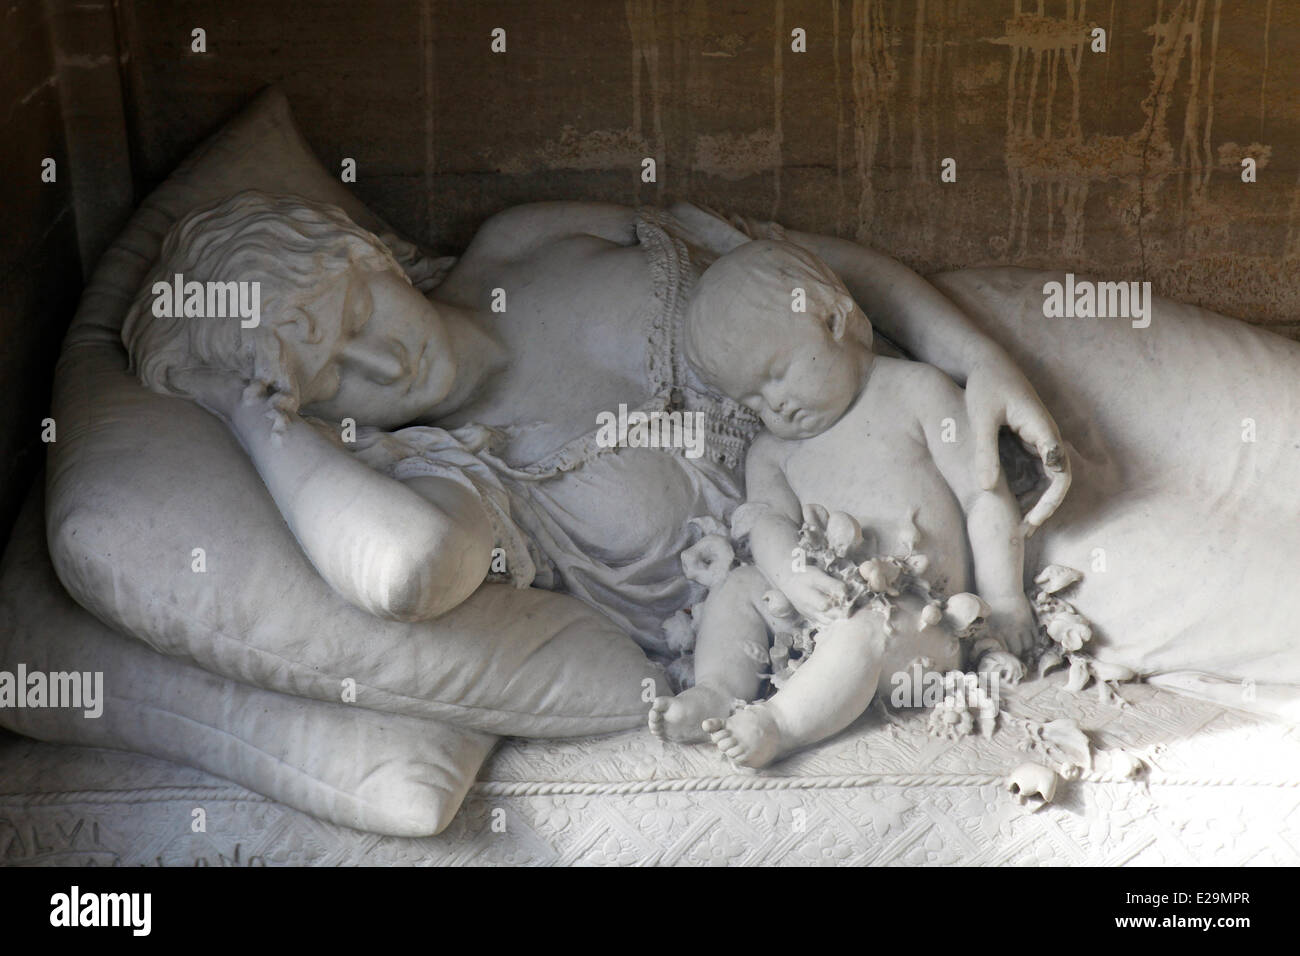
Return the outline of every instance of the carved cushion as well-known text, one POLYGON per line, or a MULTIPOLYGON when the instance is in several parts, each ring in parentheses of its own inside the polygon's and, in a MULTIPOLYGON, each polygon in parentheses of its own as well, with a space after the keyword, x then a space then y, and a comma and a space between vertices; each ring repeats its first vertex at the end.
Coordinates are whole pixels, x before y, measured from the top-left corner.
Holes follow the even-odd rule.
MULTIPOLYGON (((424 836, 441 831, 451 820, 497 738, 430 720, 380 713, 344 703, 324 703, 253 688, 152 651, 138 641, 117 634, 76 604, 58 583, 45 546, 39 487, 26 502, 0 569, 0 670, 16 676, 19 672, 102 674, 102 692, 81 707, 0 707, 0 726, 40 740, 149 753, 216 774, 317 818, 350 828, 401 836, 424 836)), ((154 831, 190 832, 192 808, 219 815, 220 807, 212 802, 220 787, 191 786, 180 799, 189 801, 181 822, 155 823, 154 831)), ((40 780, 41 788, 57 791, 85 769, 84 751, 71 751, 66 770, 40 780)), ((172 768, 171 779, 212 783, 191 771, 172 768)), ((144 786, 130 773, 113 781, 124 788, 144 786)))
POLYGON ((980 268, 934 276, 931 280, 1009 352, 1034 384, 1071 448, 1074 482, 1061 509, 1028 543, 1026 564, 1033 569, 1055 562, 1079 569, 1085 578, 1068 596, 1092 622, 1096 636, 1087 649, 1099 659, 1133 669, 1152 682, 1247 709, 1262 709, 1294 720, 1300 718, 1300 655, 1296 649, 1296 621, 1300 619, 1300 590, 1294 586, 1300 547, 1300 343, 1192 305, 1155 297, 1149 327, 1137 328, 1126 318, 1050 318, 1044 315, 1044 286, 1064 275, 1016 268, 980 268))
POLYGON ((337 204, 362 225, 381 234, 387 228, 320 165, 293 124, 284 95, 271 89, 202 146, 148 197, 99 263, 66 340, 56 375, 53 408, 58 440, 50 446, 47 482, 47 534, 54 567, 71 596, 106 623, 166 654, 248 684, 329 702, 339 701, 345 681, 354 682, 359 707, 452 721, 463 727, 494 733, 548 736, 600 733, 635 726, 645 719, 640 682, 656 673, 635 644, 598 613, 542 590, 523 591, 526 609, 499 610, 500 585, 485 585, 464 605, 435 622, 407 624, 376 619, 336 596, 307 561, 251 464, 225 426, 194 403, 149 392, 129 374, 119 335, 122 318, 172 223, 190 209, 245 189, 287 192, 337 204), (195 548, 203 548, 205 572, 192 570, 195 548))

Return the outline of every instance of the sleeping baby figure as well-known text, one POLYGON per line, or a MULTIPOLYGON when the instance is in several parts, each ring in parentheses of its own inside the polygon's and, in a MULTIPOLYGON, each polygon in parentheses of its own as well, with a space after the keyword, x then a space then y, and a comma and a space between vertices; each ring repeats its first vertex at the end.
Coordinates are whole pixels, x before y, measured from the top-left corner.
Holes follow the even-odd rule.
POLYGON ((806 251, 790 243, 764 240, 749 243, 711 266, 700 279, 687 314, 684 346, 691 362, 713 386, 757 412, 765 426, 747 457, 745 517, 753 563, 733 568, 696 611, 695 685, 674 697, 658 697, 650 711, 650 727, 659 737, 684 742, 711 741, 740 765, 758 767, 842 730, 919 662, 940 673, 973 666, 1018 679, 1020 656, 1035 642, 1036 622, 1023 589, 1023 538, 1020 509, 1002 478, 988 490, 977 479, 962 390, 933 366, 874 354, 871 325, 837 277, 806 251), (753 701, 772 666, 771 639, 785 619, 801 617, 812 625, 816 643, 768 700, 734 709, 737 701, 753 701), (940 611, 937 598, 971 591, 983 598, 985 635, 972 649, 940 611), (879 558, 864 563, 856 579, 805 555, 811 545, 841 565, 865 548, 879 558))

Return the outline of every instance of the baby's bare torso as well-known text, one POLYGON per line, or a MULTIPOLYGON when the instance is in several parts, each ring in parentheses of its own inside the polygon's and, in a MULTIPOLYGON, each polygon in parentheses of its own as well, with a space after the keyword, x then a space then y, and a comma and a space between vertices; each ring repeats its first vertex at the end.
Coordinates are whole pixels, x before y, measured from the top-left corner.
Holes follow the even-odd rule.
POLYGON ((926 575, 936 590, 949 595, 970 589, 971 567, 964 514, 957 499, 933 461, 917 411, 908 401, 914 379, 915 363, 879 358, 863 392, 836 424, 820 434, 807 439, 782 443, 783 469, 791 488, 802 504, 818 504, 853 515, 860 522, 869 543, 877 553, 902 555, 914 550, 928 556, 931 565, 926 575))

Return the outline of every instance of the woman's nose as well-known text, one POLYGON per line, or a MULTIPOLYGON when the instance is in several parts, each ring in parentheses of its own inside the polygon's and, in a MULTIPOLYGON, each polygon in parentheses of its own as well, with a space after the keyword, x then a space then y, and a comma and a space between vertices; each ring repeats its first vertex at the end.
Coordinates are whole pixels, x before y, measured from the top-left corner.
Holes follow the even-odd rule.
POLYGON ((400 379, 406 370, 403 358, 393 346, 364 338, 358 337, 350 342, 343 351, 343 361, 359 372, 366 378, 378 384, 390 384, 400 379))

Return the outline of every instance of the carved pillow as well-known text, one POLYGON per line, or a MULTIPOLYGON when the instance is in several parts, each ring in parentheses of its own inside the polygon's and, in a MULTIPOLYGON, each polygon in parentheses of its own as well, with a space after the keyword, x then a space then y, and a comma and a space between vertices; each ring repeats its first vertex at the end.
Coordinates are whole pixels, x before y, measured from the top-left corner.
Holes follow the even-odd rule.
POLYGON ((334 703, 354 687, 358 707, 446 720, 486 732, 532 736, 582 735, 631 728, 643 721, 642 681, 657 674, 636 645, 599 614, 549 592, 525 590, 526 610, 499 611, 500 585, 485 585, 464 605, 434 622, 407 624, 376 619, 336 596, 307 561, 245 454, 224 425, 191 402, 150 393, 130 375, 119 335, 122 318, 172 223, 190 209, 245 189, 290 192, 343 207, 357 222, 381 235, 387 228, 320 165, 295 127, 282 93, 271 89, 206 143, 148 198, 102 259, 82 299, 57 368, 53 405, 58 440, 50 446, 47 482, 47 533, 53 563, 69 594, 103 621, 165 653, 251 685, 334 703), (194 561, 201 547, 203 572, 194 561))
POLYGON ((1300 427, 1300 344, 1185 302, 1150 299, 1149 326, 1129 317, 1049 318, 1044 313, 1045 289, 1064 274, 1006 267, 971 269, 933 277, 932 281, 1007 351, 1032 381, 1070 447, 1074 481, 1060 510, 1028 541, 1026 563, 1032 572, 1053 562, 1080 570, 1084 579, 1065 596, 1092 622, 1095 638, 1085 649, 1099 660, 1130 669, 1152 681, 1239 706, 1295 717, 1300 696, 1300 660, 1294 637, 1300 610, 1294 559, 1300 552, 1300 427), (1283 703, 1265 705, 1265 684, 1283 703))
MULTIPOLYGON (((37 488, 23 509, 0 571, 0 671, 103 675, 99 693, 80 708, 0 707, 0 726, 40 740, 141 752, 178 761, 227 778, 315 817, 353 828, 399 836, 424 836, 440 832, 452 819, 496 738, 433 721, 363 710, 352 705, 305 700, 247 686, 155 652, 135 640, 117 634, 73 602, 57 581, 46 550, 40 512, 42 495, 37 488)), ((119 797, 146 801, 152 795, 132 780, 121 780, 119 797)), ((43 779, 42 788, 56 790, 67 786, 62 779, 43 779)))

